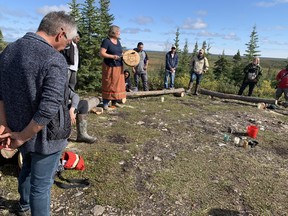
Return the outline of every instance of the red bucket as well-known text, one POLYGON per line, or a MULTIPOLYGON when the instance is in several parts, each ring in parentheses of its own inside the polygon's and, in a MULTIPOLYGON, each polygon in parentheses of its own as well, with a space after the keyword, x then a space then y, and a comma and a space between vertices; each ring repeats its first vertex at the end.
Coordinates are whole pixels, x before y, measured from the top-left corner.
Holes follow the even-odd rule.
POLYGON ((248 136, 252 138, 256 138, 258 133, 258 129, 259 130, 256 126, 252 125, 251 125, 247 127, 247 132, 248 136))

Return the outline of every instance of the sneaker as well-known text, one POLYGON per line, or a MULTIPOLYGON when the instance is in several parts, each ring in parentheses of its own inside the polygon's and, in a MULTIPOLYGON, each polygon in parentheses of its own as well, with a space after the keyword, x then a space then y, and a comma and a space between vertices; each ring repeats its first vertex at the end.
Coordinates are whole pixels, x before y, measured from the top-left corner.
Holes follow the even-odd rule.
POLYGON ((104 105, 103 108, 103 110, 107 110, 106 111, 109 109, 108 105, 104 105))

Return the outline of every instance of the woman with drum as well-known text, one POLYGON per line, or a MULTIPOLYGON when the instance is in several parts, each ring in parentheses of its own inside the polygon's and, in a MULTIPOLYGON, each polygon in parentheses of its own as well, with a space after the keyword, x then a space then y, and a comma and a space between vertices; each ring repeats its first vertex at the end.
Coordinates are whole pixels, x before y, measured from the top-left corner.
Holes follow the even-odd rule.
POLYGON ((119 40, 120 36, 120 29, 117 25, 112 25, 108 32, 108 37, 102 41, 100 52, 100 56, 104 58, 102 65, 102 87, 103 109, 108 111, 108 105, 111 100, 112 106, 121 107, 116 101, 126 98, 125 81, 123 69, 122 48, 121 44, 119 40))

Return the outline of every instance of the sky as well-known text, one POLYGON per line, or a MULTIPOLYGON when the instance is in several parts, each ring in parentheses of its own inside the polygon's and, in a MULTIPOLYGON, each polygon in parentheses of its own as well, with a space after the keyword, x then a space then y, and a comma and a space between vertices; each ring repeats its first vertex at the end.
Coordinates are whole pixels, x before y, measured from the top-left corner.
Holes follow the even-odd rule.
MULTIPOLYGON (((258 36, 258 44, 261 57, 284 58, 288 58, 288 21, 287 17, 288 5, 288 0, 205 0, 201 1, 189 0, 146 0, 142 1, 136 0, 110 0, 110 14, 114 15, 115 19, 113 24, 118 25, 121 30, 121 45, 129 49, 135 48, 138 42, 144 42, 144 50, 163 51, 168 51, 174 42, 176 30, 179 28, 180 49, 183 49, 185 43, 187 40, 189 52, 193 51, 196 41, 200 47, 205 40, 210 46, 210 53, 220 55, 224 52, 227 55, 235 55, 239 49, 241 55, 244 55, 247 48, 247 44, 250 40, 250 35, 255 25, 258 36)), ((46 13, 55 10, 62 10, 69 11, 68 3, 72 1, 54 0, 0 0, 0 27, 5 41, 11 42, 21 37, 27 32, 35 32, 41 20, 46 13)), ((81 4, 85 0, 76 0, 76 2, 81 4)), ((95 5, 98 6, 98 0, 95 0, 95 5)))

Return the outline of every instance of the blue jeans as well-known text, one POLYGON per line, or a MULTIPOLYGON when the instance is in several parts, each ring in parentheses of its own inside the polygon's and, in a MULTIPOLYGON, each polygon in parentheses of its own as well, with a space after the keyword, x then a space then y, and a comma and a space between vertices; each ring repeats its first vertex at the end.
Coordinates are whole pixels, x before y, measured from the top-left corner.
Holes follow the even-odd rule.
POLYGON ((204 74, 198 74, 194 72, 191 73, 190 82, 194 82, 192 81, 196 80, 196 84, 199 85, 202 78, 202 75, 204 74))
POLYGON ((52 154, 46 155, 35 153, 28 153, 23 156, 23 164, 18 180, 18 191, 20 194, 20 204, 23 209, 31 209, 32 216, 50 216, 50 193, 54 180, 54 176, 60 160, 61 151, 52 154))
POLYGON ((175 72, 172 73, 171 71, 167 70, 165 72, 164 84, 164 88, 167 89, 168 87, 168 80, 170 77, 170 83, 169 88, 174 88, 175 72))

